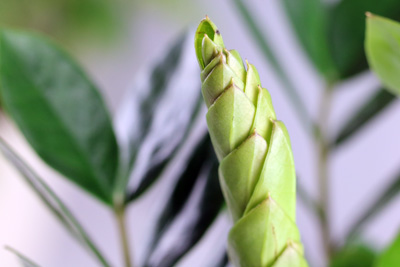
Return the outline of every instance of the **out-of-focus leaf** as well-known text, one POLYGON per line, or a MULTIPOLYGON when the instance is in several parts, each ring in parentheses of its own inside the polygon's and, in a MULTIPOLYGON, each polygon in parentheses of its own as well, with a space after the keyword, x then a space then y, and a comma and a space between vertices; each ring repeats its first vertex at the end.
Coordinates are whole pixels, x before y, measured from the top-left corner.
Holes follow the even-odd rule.
POLYGON ((380 89, 370 97, 365 103, 361 105, 357 112, 355 112, 353 116, 348 119, 331 145, 332 146, 338 146, 342 144, 351 137, 359 131, 370 121, 374 118, 382 111, 391 103, 397 98, 393 94, 383 89, 380 89))
POLYGON ((156 228, 150 248, 150 253, 154 250, 162 236, 169 226, 182 210, 191 194, 194 186, 205 166, 204 165, 210 154, 210 149, 211 143, 209 138, 207 135, 197 146, 192 153, 191 157, 187 163, 186 167, 177 179, 177 182, 173 191, 164 208, 158 219, 156 228))
POLYGON ((399 172, 389 185, 382 192, 379 196, 373 203, 371 206, 369 206, 353 225, 350 229, 347 235, 347 242, 351 242, 357 235, 364 226, 373 218, 382 211, 385 206, 393 200, 395 196, 397 196, 400 191, 400 170, 399 172))
POLYGON ((315 66, 328 81, 332 81, 336 79, 337 73, 333 63, 330 52, 328 43, 326 30, 327 26, 327 7, 319 0, 284 0, 283 3, 296 34, 301 44, 315 66))
POLYGON ((57 38, 57 39, 82 46, 82 43, 87 44, 96 41, 96 46, 113 41, 121 29, 123 18, 120 11, 122 5, 121 1, 103 0, 38 0, 34 1, 16 0, 2 0, 0 3, 0 26, 26 28, 43 31, 57 38))
POLYGON ((328 28, 329 34, 328 44, 330 44, 330 50, 336 66, 342 79, 346 78, 368 68, 364 51, 365 19, 365 14, 367 11, 388 17, 393 19, 400 18, 400 1, 396 0, 342 0, 331 10, 330 15, 328 28))
POLYGON ((39 265, 35 263, 30 259, 22 254, 16 250, 8 246, 7 246, 4 248, 14 254, 18 258, 20 262, 23 267, 39 267, 39 265))
POLYGON ((400 260, 400 231, 399 233, 392 244, 380 255, 374 265, 374 267, 395 267, 399 266, 400 260))
POLYGON ((381 17, 369 14, 367 20, 367 25, 365 47, 369 64, 373 71, 376 73, 388 90, 395 94, 400 95, 400 23, 381 17))
POLYGON ((375 259, 376 255, 375 251, 365 245, 353 245, 351 246, 346 246, 341 249, 333 258, 330 264, 330 267, 372 267, 375 259))
POLYGON ((223 203, 222 193, 219 186, 218 173, 218 162, 212 148, 210 140, 208 136, 201 142, 195 150, 190 159, 186 168, 181 175, 170 198, 165 207, 164 211, 159 218, 146 266, 156 266, 160 267, 172 266, 188 252, 202 237, 209 228, 219 213, 223 203), (163 239, 169 239, 168 249, 161 246, 163 239), (171 231, 176 224, 180 225, 178 233, 171 231))
POLYGON ((52 213, 65 227, 84 247, 90 251, 93 256, 97 259, 102 266, 110 266, 90 238, 78 221, 61 200, 43 180, 31 169, 24 162, 11 148, 5 141, 0 138, 0 150, 10 162, 20 173, 32 190, 41 200, 52 213))
POLYGON ((73 60, 52 43, 41 37, 31 34, 7 30, 1 32, 0 43, 0 87, 3 103, 5 108, 19 127, 28 141, 42 159, 52 167, 80 186, 106 203, 111 204, 112 200, 113 187, 118 163, 118 149, 109 115, 99 92, 73 60))
POLYGON ((129 178, 131 178, 128 185, 129 195, 128 200, 133 200, 140 196, 160 175, 184 142, 193 125, 194 120, 200 109, 200 85, 197 62, 195 60, 192 39, 193 33, 187 33, 178 38, 176 42, 161 61, 155 65, 152 70, 139 76, 132 89, 128 94, 125 101, 117 115, 116 124, 120 142, 125 150, 123 151, 125 167, 125 172, 118 184, 117 190, 121 195, 125 193, 125 188, 129 178))

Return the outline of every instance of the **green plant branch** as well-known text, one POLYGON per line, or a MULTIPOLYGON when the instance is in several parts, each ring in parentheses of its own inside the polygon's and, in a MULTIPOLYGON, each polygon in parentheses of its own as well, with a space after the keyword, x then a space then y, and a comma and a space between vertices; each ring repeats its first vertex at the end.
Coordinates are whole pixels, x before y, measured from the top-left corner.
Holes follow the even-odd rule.
POLYGON ((296 111, 302 123, 301 123, 307 132, 310 132, 314 137, 319 135, 319 131, 318 127, 312 120, 308 113, 306 108, 294 86, 290 80, 285 73, 282 67, 275 56, 270 47, 268 39, 263 35, 261 30, 258 26, 250 12, 242 0, 233 0, 236 7, 239 11, 248 27, 250 31, 260 48, 263 54, 267 61, 271 64, 282 83, 284 90, 296 111))
POLYGON ((116 204, 114 210, 118 228, 119 232, 121 245, 123 254, 124 264, 125 267, 131 267, 133 266, 131 257, 130 253, 130 249, 127 230, 126 223, 126 215, 125 217, 126 206, 124 205, 120 205, 116 204))
POLYGON ((320 207, 318 216, 319 218, 321 233, 325 254, 328 261, 332 258, 333 250, 330 239, 329 210, 329 159, 330 149, 327 137, 328 121, 330 112, 332 96, 332 86, 327 86, 322 94, 320 104, 318 122, 319 129, 321 129, 320 134, 316 140, 317 154, 317 172, 319 195, 318 199, 320 207))

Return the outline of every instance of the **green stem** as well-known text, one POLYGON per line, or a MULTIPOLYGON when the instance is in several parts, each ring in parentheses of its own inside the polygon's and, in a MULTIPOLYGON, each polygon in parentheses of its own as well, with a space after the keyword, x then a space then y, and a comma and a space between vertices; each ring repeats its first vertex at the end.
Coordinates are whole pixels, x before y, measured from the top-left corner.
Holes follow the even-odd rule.
POLYGON ((127 230, 126 226, 125 207, 124 205, 116 205, 115 208, 115 214, 118 226, 119 233, 120 235, 120 239, 123 253, 124 265, 126 267, 133 267, 130 254, 130 248, 128 238, 127 230))
POLYGON ((328 86, 324 91, 320 102, 320 106, 318 122, 318 126, 321 130, 316 140, 317 152, 317 170, 319 198, 320 207, 319 212, 319 218, 321 230, 321 235, 323 243, 325 254, 328 261, 331 259, 333 252, 332 244, 330 239, 329 210, 329 159, 330 149, 327 137, 328 122, 332 96, 332 87, 328 86))
POLYGON ((312 135, 316 136, 319 134, 319 130, 310 117, 305 106, 296 90, 294 86, 285 73, 282 67, 275 56, 270 47, 269 42, 260 29, 244 3, 243 0, 233 0, 233 1, 243 18, 253 36, 260 48, 267 61, 272 65, 283 85, 283 88, 296 111, 306 131, 310 132, 312 135))

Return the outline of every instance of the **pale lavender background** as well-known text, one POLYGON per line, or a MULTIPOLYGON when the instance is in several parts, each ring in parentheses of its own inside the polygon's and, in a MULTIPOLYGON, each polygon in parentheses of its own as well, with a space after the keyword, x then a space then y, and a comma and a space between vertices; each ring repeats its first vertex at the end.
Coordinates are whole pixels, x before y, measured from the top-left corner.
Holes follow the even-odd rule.
MULTIPOLYGON (((288 128, 291 137, 297 171, 301 176, 301 181, 312 195, 316 196, 315 158, 314 145, 301 126, 270 66, 266 64, 257 47, 243 25, 241 18, 228 0, 218 1, 192 1, 174 0, 174 5, 180 8, 169 8, 167 3, 157 5, 151 1, 147 4, 137 4, 138 8, 128 22, 131 26, 128 34, 121 45, 107 51, 93 50, 80 55, 81 61, 103 90, 107 102, 112 111, 116 110, 125 90, 132 82, 138 70, 154 61, 187 25, 195 25, 206 13, 218 25, 229 48, 235 48, 259 69, 263 86, 270 90, 278 118, 284 121, 288 128)), ((352 222, 377 195, 400 167, 400 146, 399 135, 400 104, 398 100, 354 138, 348 142, 332 155, 330 190, 331 194, 331 215, 332 235, 340 242, 352 222)), ((15 170, 0 156, 0 245, 12 245, 44 266, 96 266, 96 264, 66 232, 20 179, 15 170)), ((12 124, 2 116, 0 120, 1 134, 49 183, 65 201, 116 266, 122 266, 117 235, 111 212, 65 180, 57 178, 57 174, 48 168, 34 154, 12 124)), ((278 0, 265 1, 253 0, 249 5, 271 40, 275 51, 287 71, 291 73, 291 77, 311 113, 316 115, 322 82, 305 56, 292 33, 278 0)), ((371 73, 365 73, 343 85, 335 95, 330 125, 332 136, 337 132, 346 117, 365 99, 374 91, 379 82, 371 73)), ((158 207, 156 199, 165 193, 165 186, 158 184, 147 195, 129 209, 130 236, 135 256, 142 252, 149 230, 149 224, 158 207)), ((366 230, 364 238, 379 249, 388 243, 400 227, 400 198, 397 197, 366 230)), ((298 221, 307 254, 314 266, 322 266, 319 229, 314 216, 298 201, 298 221)), ((208 234, 203 241, 179 266, 206 266, 214 260, 212 244, 223 242, 230 223, 226 215, 218 220, 214 233, 208 234)), ((18 266, 16 259, 9 253, 0 248, 0 266, 18 266)), ((183 151, 181 156, 188 152, 183 151)))

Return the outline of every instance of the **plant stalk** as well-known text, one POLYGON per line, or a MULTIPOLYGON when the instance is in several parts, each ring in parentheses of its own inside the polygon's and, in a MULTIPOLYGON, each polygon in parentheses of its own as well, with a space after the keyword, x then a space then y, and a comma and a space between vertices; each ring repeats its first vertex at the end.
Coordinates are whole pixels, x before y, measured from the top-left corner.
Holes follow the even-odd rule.
POLYGON ((118 226, 118 227, 123 254, 124 264, 125 267, 133 267, 130 252, 130 248, 129 244, 127 231, 126 222, 125 209, 126 211, 125 205, 116 205, 115 208, 115 214, 118 226))
POLYGON ((323 93, 320 103, 318 122, 318 127, 320 130, 316 140, 317 152, 317 171, 319 198, 318 198, 320 207, 319 210, 319 219, 322 239, 325 255, 328 261, 332 258, 333 250, 332 243, 330 239, 329 210, 329 196, 330 198, 329 189, 329 159, 330 149, 327 135, 328 125, 332 96, 332 86, 327 86, 323 93))

